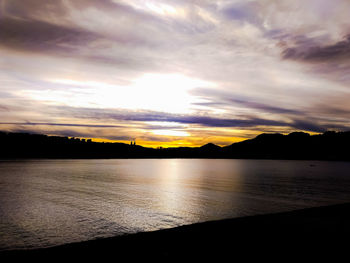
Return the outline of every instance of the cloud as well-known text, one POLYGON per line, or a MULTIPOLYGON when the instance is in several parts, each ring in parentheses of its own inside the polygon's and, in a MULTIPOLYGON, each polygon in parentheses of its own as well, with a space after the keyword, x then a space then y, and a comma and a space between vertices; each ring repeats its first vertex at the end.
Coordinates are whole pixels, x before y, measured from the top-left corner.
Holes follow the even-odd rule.
POLYGON ((304 112, 300 110, 283 107, 276 106, 277 103, 275 102, 271 105, 260 102, 250 101, 249 98, 245 98, 242 96, 231 94, 230 92, 213 90, 205 88, 199 88, 192 91, 191 93, 195 95, 200 97, 202 99, 206 102, 201 102, 195 103, 196 105, 213 107, 220 108, 231 108, 235 107, 236 111, 240 108, 242 109, 259 110, 259 112, 263 112, 268 113, 284 115, 288 114, 289 115, 300 115, 298 116, 304 115, 304 112))
POLYGON ((6 127, 27 129, 67 133, 71 130, 92 137, 114 138, 143 137, 152 140, 165 140, 151 134, 153 130, 180 130, 206 139, 214 135, 226 138, 232 134, 248 137, 263 131, 286 131, 297 130, 322 131, 332 127, 346 130, 349 110, 350 58, 349 18, 350 4, 348 0, 315 0, 209 1, 180 1, 73 0, 2 0, 0 4, 0 100, 1 122, 8 123, 6 127), (135 104, 124 106, 123 99, 128 100, 129 88, 149 74, 160 77, 175 74, 184 79, 195 79, 204 84, 189 87, 175 100, 172 95, 183 89, 182 85, 159 85, 159 90, 173 88, 171 92, 162 94, 169 100, 169 109, 167 113, 168 100, 159 100, 152 83, 143 83, 129 99, 135 104), (186 109, 170 113, 171 103, 181 105, 181 97, 186 103, 186 109), (147 97, 159 101, 162 108, 147 102, 147 97))
MULTIPOLYGON (((60 112, 60 116, 69 115, 77 119, 87 119, 97 121, 111 122, 115 121, 121 124, 127 123, 140 124, 139 128, 144 129, 148 129, 149 125, 155 129, 160 129, 160 127, 152 126, 150 123, 154 122, 159 123, 175 123, 189 125, 193 125, 201 127, 226 128, 239 128, 246 129, 255 128, 259 126, 264 127, 289 127, 295 129, 316 132, 322 132, 333 125, 321 124, 316 120, 307 120, 307 117, 302 118, 301 115, 295 115, 290 118, 283 121, 259 118, 260 117, 249 116, 244 119, 226 118, 212 116, 184 114, 172 114, 163 112, 147 111, 114 110, 85 108, 59 107, 56 109, 60 112)), ((175 129, 167 124, 168 125, 162 128, 169 129, 175 129)), ((336 125, 337 127, 344 128, 345 126, 336 125)))
POLYGON ((9 111, 10 109, 8 107, 0 105, 0 111, 9 111))
POLYGON ((259 15, 259 11, 261 8, 259 2, 251 1, 247 1, 243 2, 236 2, 232 4, 227 4, 220 8, 220 12, 223 13, 224 17, 230 20, 236 20, 242 22, 250 23, 260 28, 264 27, 263 26, 263 22, 260 16, 259 15))
POLYGON ((36 19, 41 17, 46 16, 46 18, 52 18, 57 16, 62 17, 67 14, 68 11, 64 4, 64 1, 60 0, 49 0, 45 1, 37 0, 27 0, 24 2, 20 0, 2 0, 0 5, 3 15, 6 16, 18 19, 36 19))
POLYGON ((57 126, 76 127, 84 127, 103 128, 118 128, 123 126, 113 125, 106 125, 90 124, 86 124, 68 123, 49 123, 25 122, 0 122, 0 125, 12 125, 31 126, 57 126))
MULTIPOLYGON (((277 121, 251 117, 247 119, 235 119, 212 117, 208 116, 186 115, 173 114, 158 112, 141 112, 119 111, 108 111, 104 110, 81 108, 83 109, 75 109, 75 117, 78 119, 82 119, 86 118, 95 122, 104 120, 110 122, 112 120, 123 123, 126 122, 133 122, 133 125, 137 127, 137 123, 139 123, 139 128, 147 130, 162 129, 181 130, 186 128, 184 128, 166 125, 152 125, 151 122, 162 123, 174 123, 190 125, 198 125, 201 127, 228 128, 240 128, 245 129, 256 128, 257 126, 268 127, 288 127, 301 130, 316 132, 322 132, 326 130, 330 127, 345 130, 346 126, 335 124, 320 124, 316 121, 301 119, 293 119, 290 121, 277 121)), ((55 126, 66 127, 89 128, 104 128, 108 129, 113 128, 124 130, 127 126, 123 125, 107 124, 103 125, 99 124, 64 123, 26 122, 2 122, 0 125, 33 126, 55 126)), ((67 111, 71 112, 72 110, 67 111)))
POLYGON ((346 86, 350 84, 350 79, 349 75, 350 71, 350 36, 348 31, 345 37, 329 44, 328 38, 324 36, 322 37, 316 37, 310 38, 306 36, 287 36, 284 40, 280 40, 281 56, 283 60, 301 64, 305 67, 308 72, 310 77, 316 77, 329 80, 335 83, 346 86))
POLYGON ((302 112, 298 110, 279 107, 274 106, 256 102, 252 102, 238 99, 231 99, 230 101, 234 103, 242 105, 248 108, 251 108, 261 110, 265 112, 275 113, 280 114, 295 114, 302 115, 302 112))
POLYGON ((291 126, 299 130, 302 130, 316 132, 324 132, 326 130, 325 128, 318 125, 310 121, 304 120, 295 120, 291 126))
POLYGON ((331 45, 321 46, 317 46, 308 44, 304 46, 300 45, 296 47, 288 48, 284 49, 281 56, 285 59, 291 59, 308 62, 328 62, 350 60, 350 34, 342 40, 336 43, 331 45))
POLYGON ((48 52, 56 52, 62 55, 66 54, 66 52, 70 52, 77 51, 78 47, 83 47, 94 40, 99 39, 97 35, 93 33, 85 31, 81 29, 73 28, 51 24, 43 21, 29 20, 21 20, 8 18, 0 19, 0 45, 4 46, 7 48, 19 50, 29 52, 27 51, 48 52))
POLYGON ((57 135, 56 136, 76 137, 91 137, 91 134, 86 132, 87 131, 80 132, 76 130, 64 129, 57 130, 45 129, 32 129, 27 127, 23 127, 21 126, 10 130, 12 131, 11 132, 25 133, 36 134, 57 135))

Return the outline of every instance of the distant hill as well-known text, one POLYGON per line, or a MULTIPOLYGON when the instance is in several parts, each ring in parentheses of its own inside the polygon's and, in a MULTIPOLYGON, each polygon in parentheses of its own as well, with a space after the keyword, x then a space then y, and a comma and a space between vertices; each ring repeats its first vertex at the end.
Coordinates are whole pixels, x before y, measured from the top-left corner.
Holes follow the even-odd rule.
POLYGON ((246 158, 269 159, 311 159, 334 160, 350 160, 350 154, 349 150, 350 144, 350 132, 336 132, 330 131, 319 135, 311 135, 307 133, 299 132, 294 132, 287 135, 277 134, 262 134, 257 136, 256 138, 233 144, 223 148, 225 156, 230 156, 230 158, 246 158))
POLYGON ((247 140, 224 147, 209 143, 200 147, 186 147, 153 149, 135 145, 130 145, 122 143, 113 143, 93 142, 89 140, 74 138, 23 133, 14 133, 0 132, 0 158, 6 159, 9 158, 237 158, 260 159, 301 159, 336 160, 350 160, 350 132, 339 132, 329 131, 319 135, 311 135, 307 133, 299 132, 294 132, 287 135, 279 134, 269 134, 263 133, 252 139, 247 140))

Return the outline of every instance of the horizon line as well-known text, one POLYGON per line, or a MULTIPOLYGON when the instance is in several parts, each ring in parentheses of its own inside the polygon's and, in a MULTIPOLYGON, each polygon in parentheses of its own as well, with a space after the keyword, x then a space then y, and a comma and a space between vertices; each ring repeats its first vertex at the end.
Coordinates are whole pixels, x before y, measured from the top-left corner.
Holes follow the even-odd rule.
MULTIPOLYGON (((151 148, 155 149, 164 148, 199 148, 209 144, 212 144, 221 148, 232 145, 233 144, 245 141, 254 139, 263 134, 278 134, 286 136, 295 133, 302 133, 310 135, 308 136, 320 135, 324 134, 328 132, 333 132, 337 133, 344 132, 350 132, 350 130, 348 131, 342 131, 330 130, 323 132, 319 133, 299 131, 295 131, 287 133, 269 132, 263 132, 259 134, 252 138, 243 139, 243 140, 229 144, 230 145, 221 146, 217 144, 210 142, 204 144, 199 146, 164 146, 165 147, 161 146, 154 147, 144 146, 140 144, 136 144, 135 146, 140 146, 146 148, 151 148)), ((61 135, 55 135, 40 133, 27 132, 5 131, 1 131, 0 129, 0 133, 11 133, 22 134, 39 135, 51 137, 58 137, 72 139, 86 140, 91 140, 91 142, 96 143, 119 143, 129 145, 131 141, 136 141, 135 139, 125 140, 114 140, 98 138, 88 137, 73 136, 61 135)))

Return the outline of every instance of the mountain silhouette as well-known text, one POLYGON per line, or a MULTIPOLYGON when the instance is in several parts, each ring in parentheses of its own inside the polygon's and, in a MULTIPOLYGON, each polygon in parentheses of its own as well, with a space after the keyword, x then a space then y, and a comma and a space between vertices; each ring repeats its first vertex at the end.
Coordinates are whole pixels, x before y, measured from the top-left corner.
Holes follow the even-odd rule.
POLYGON ((329 131, 319 135, 311 135, 307 133, 299 132, 294 132, 287 135, 277 134, 259 134, 256 138, 233 144, 223 148, 224 154, 226 156, 230 156, 230 158, 246 158, 269 159, 312 159, 335 160, 350 160, 350 155, 347 149, 350 147, 350 132, 339 132, 329 131))
POLYGON ((210 150, 219 150, 221 147, 212 143, 207 143, 209 144, 206 144, 200 147, 201 149, 210 150))
POLYGON ((36 134, 22 133, 0 132, 0 158, 6 159, 11 158, 237 158, 260 159, 297 159, 301 160, 305 159, 324 160, 350 160, 350 154, 348 150, 350 147, 350 132, 341 132, 329 131, 322 134, 312 135, 302 132, 293 132, 287 135, 277 133, 273 134, 263 133, 252 139, 250 139, 223 147, 211 143, 198 147, 161 148, 157 149, 122 143, 116 143, 94 142, 90 140, 74 138, 36 134))

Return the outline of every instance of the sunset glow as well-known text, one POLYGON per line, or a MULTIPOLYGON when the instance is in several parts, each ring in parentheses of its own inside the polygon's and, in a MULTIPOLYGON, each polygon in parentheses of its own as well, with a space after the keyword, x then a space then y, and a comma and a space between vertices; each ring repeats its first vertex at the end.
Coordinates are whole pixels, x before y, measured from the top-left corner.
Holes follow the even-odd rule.
POLYGON ((350 4, 347 0, 291 1, 169 1, 127 1, 123 0, 75 1, 3 0, 0 6, 0 130, 5 131, 40 133, 73 137, 90 138, 99 141, 128 142, 134 139, 141 145, 154 147, 199 146, 209 142, 224 145, 253 137, 262 132, 285 133, 296 131, 318 133, 328 130, 349 130, 350 96, 349 85, 350 51, 350 4))

